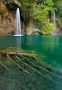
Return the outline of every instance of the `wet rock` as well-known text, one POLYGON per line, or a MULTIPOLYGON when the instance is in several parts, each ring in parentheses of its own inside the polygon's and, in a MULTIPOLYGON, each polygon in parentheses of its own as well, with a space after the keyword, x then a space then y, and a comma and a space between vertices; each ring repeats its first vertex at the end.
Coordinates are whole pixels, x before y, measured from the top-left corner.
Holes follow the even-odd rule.
POLYGON ((11 34, 15 31, 16 27, 16 19, 15 14, 17 7, 21 7, 19 2, 17 1, 19 0, 0 0, 0 36, 3 35, 11 34))

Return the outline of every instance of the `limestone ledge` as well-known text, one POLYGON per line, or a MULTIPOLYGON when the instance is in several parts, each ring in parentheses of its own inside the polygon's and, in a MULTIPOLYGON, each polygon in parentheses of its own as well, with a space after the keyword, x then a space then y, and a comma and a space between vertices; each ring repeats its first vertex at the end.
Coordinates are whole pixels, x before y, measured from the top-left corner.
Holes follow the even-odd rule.
POLYGON ((3 35, 11 34, 15 31, 16 27, 16 20, 15 15, 16 9, 19 4, 20 7, 20 4, 16 1, 18 0, 0 0, 0 36, 3 35), (10 6, 13 5, 14 3, 15 7, 10 6))

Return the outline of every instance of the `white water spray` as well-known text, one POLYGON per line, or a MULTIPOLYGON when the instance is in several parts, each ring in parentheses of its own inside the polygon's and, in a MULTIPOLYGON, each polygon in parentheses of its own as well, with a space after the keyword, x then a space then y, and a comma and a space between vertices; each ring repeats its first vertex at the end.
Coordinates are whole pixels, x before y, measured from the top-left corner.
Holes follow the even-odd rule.
POLYGON ((21 27, 21 21, 20 16, 20 12, 19 8, 17 8, 16 13, 16 27, 15 36, 22 36, 21 27))

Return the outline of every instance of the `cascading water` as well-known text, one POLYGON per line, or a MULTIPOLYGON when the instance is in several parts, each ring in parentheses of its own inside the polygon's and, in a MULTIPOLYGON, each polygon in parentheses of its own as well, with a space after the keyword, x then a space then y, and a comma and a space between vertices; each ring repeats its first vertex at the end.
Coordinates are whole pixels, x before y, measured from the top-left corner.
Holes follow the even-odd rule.
POLYGON ((16 13, 16 29, 14 37, 15 36, 22 36, 21 27, 21 21, 20 16, 20 12, 19 8, 17 8, 16 13))
POLYGON ((54 14, 52 16, 52 21, 54 25, 55 23, 56 18, 55 15, 55 11, 54 14))
POLYGON ((56 19, 55 12, 54 12, 51 17, 52 21, 52 22, 54 25, 54 26, 53 30, 51 34, 53 35, 57 35, 56 30, 56 19))

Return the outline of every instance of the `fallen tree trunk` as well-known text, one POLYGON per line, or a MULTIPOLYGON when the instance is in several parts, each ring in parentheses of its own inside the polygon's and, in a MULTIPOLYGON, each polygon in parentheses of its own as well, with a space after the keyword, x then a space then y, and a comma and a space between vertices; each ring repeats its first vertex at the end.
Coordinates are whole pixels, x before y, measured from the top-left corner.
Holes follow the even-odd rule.
POLYGON ((28 53, 24 52, 20 52, 10 51, 0 51, 0 55, 12 55, 25 56, 30 57, 36 59, 37 58, 37 54, 28 53))

